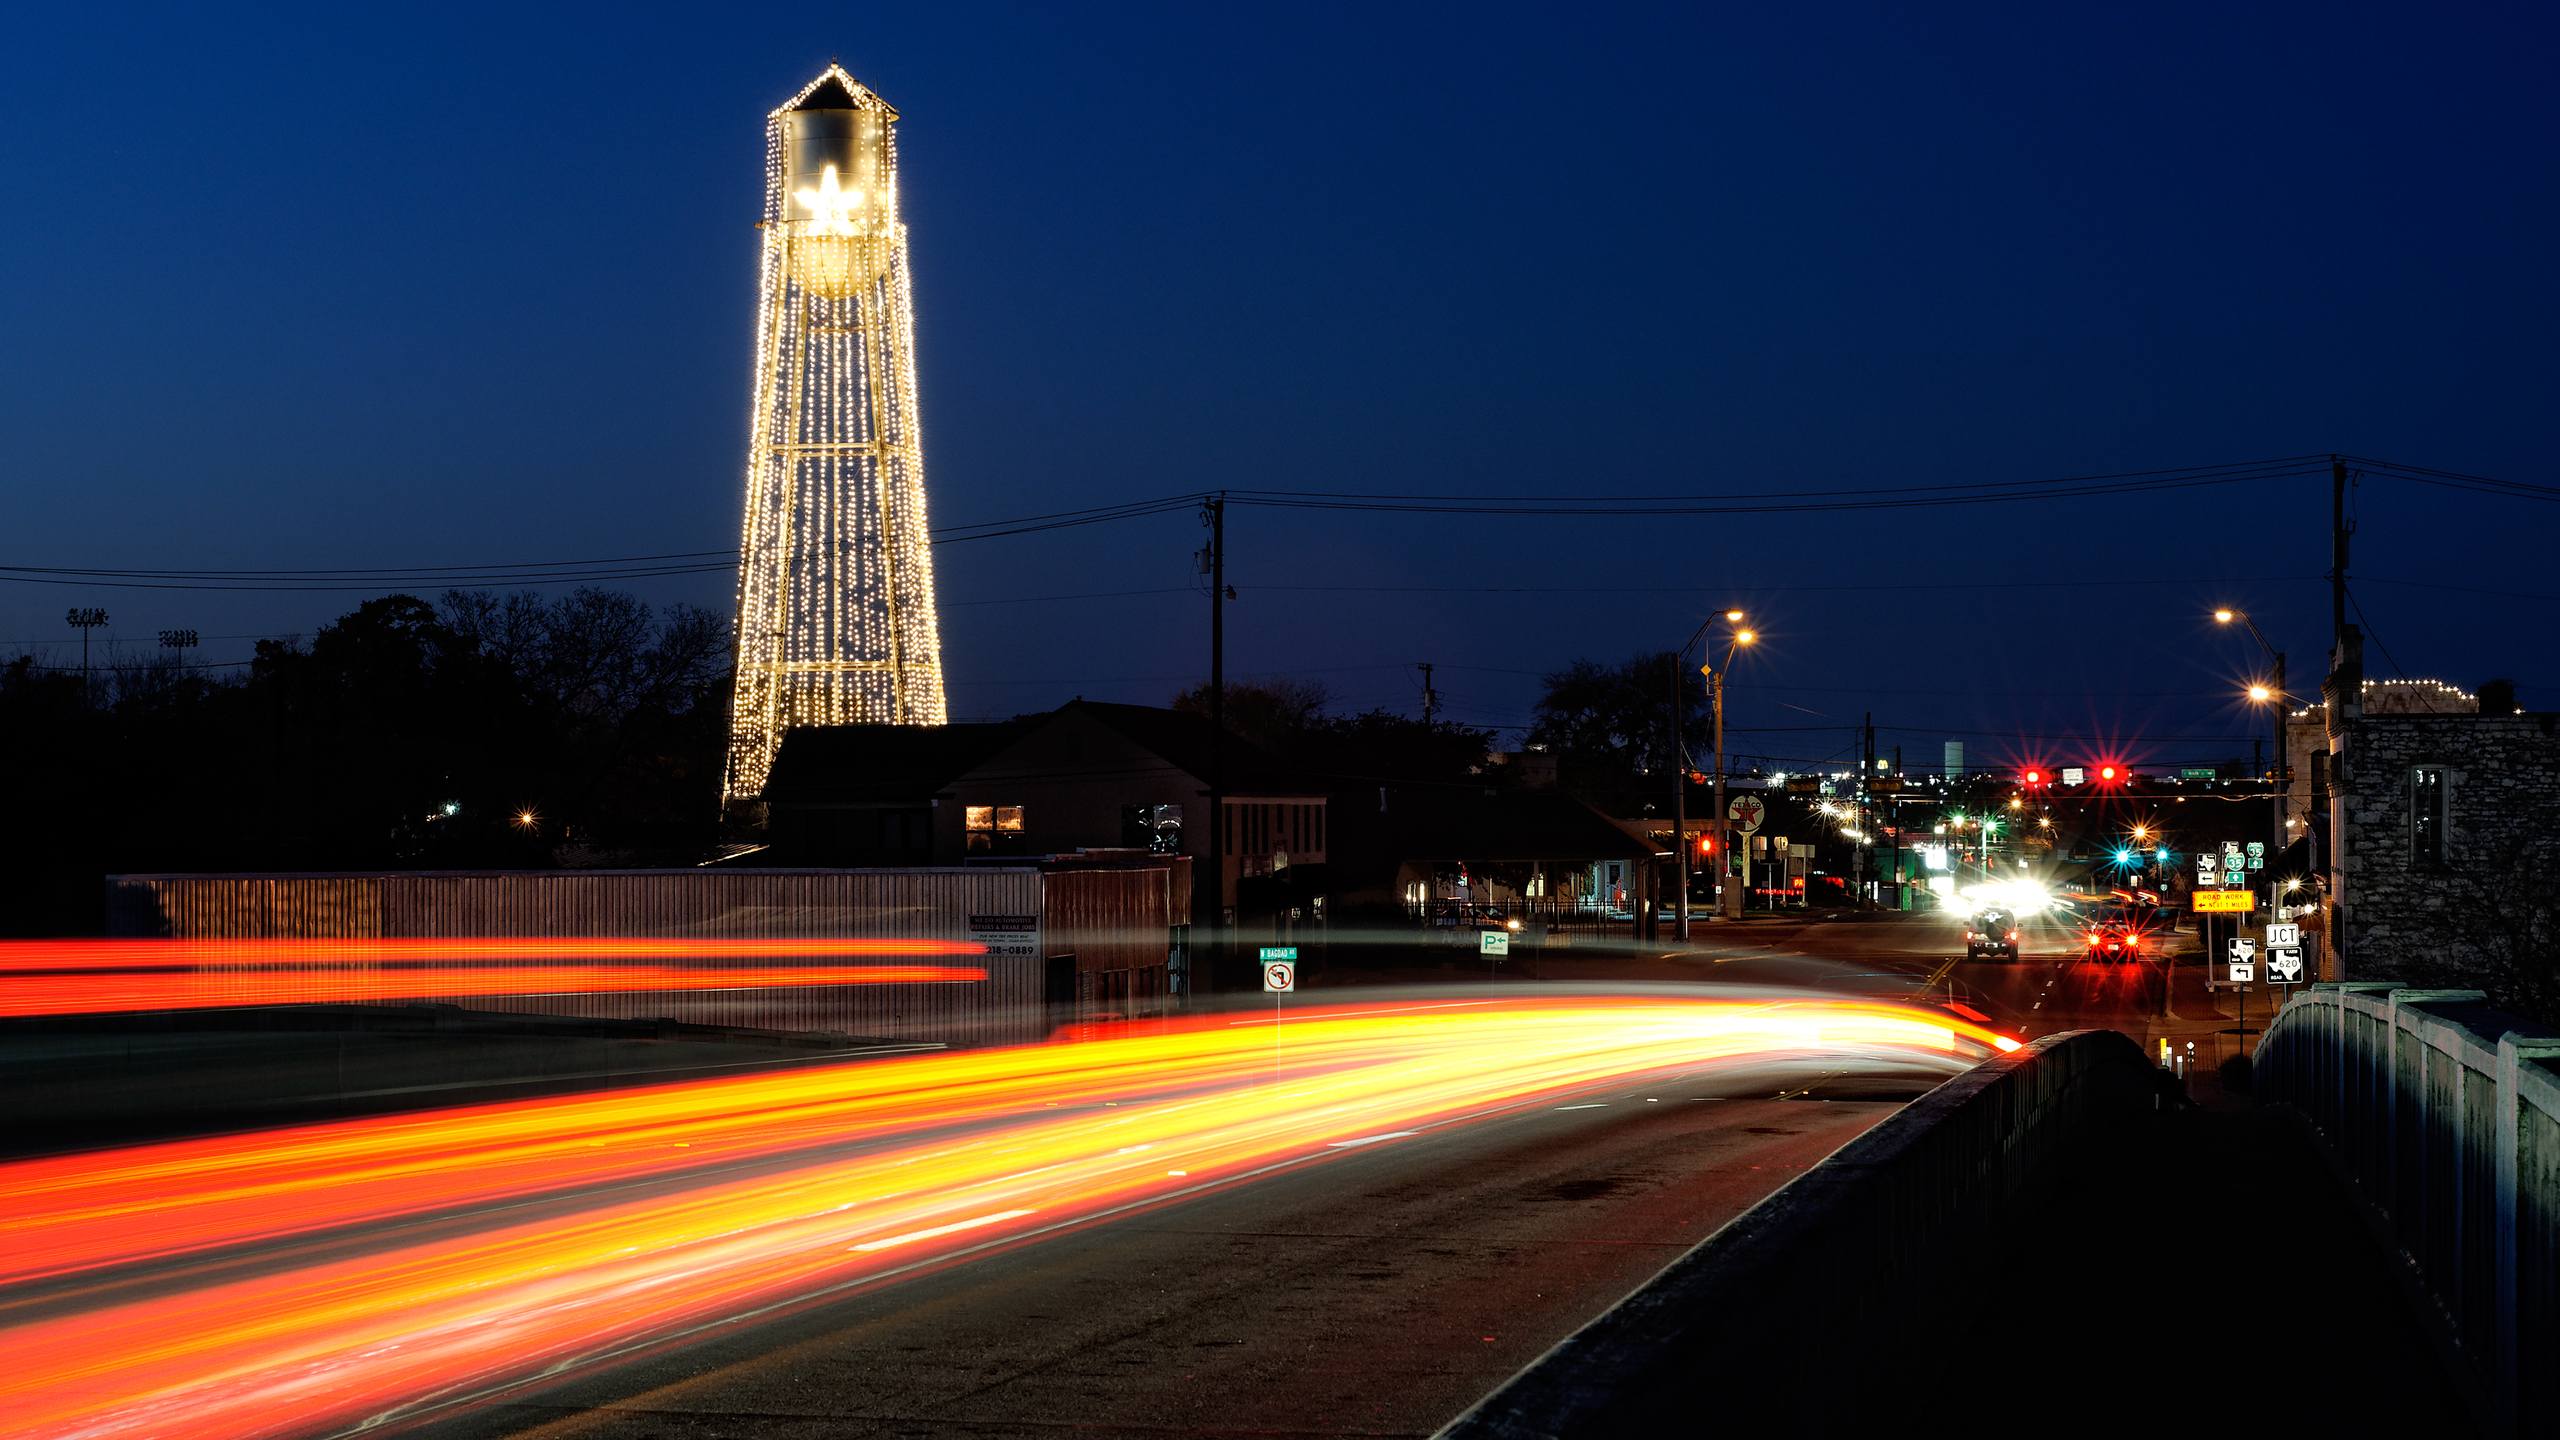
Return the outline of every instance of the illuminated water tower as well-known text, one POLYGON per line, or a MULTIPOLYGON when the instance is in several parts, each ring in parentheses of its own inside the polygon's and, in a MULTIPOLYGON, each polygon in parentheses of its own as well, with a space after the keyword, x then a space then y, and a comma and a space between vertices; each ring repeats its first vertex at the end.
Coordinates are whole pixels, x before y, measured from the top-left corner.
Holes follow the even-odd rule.
POLYGON ((835 63, 768 118, 756 359, 738 590, 738 660, 723 799, 751 800, 761 792, 783 733, 794 726, 857 723, 941 724, 946 717, 920 443, 907 234, 899 215, 895 111, 835 63))

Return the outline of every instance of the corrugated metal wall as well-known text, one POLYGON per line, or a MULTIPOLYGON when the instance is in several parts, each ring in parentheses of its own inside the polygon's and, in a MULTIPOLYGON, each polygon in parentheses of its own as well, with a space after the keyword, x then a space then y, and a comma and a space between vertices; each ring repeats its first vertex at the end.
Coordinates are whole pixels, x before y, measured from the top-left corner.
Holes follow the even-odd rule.
MULTIPOLYGON (((1030 868, 886 871, 721 870, 110 877, 110 931, 120 936, 375 938, 516 936, 769 938, 788 936, 968 940, 971 915, 1043 915, 1046 883, 1061 879, 1030 868)), ((429 995, 415 997, 484 1009, 616 1019, 666 1018, 686 1022, 967 1044, 1018 1043, 1047 1035, 1041 959, 989 957, 985 983, 746 989, 697 993, 610 993, 498 999, 429 995)), ((1080 925, 1156 936, 1159 964, 1166 934, 1161 899, 1147 904, 1136 886, 1096 892, 1075 911, 1080 925), (1114 901, 1145 908, 1125 918, 1104 911, 1114 901)), ((1150 876, 1157 896, 1166 889, 1166 871, 1125 872, 1131 882, 1150 876)), ((1066 953, 1043 938, 1045 953, 1066 953)))

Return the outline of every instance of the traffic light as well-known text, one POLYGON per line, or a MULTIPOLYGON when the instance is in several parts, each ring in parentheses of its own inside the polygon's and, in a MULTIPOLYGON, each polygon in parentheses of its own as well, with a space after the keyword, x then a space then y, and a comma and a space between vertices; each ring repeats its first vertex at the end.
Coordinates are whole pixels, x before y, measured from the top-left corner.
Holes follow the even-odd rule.
POLYGON ((2037 768, 2029 768, 2023 773, 2022 782, 2029 789, 2039 788, 2047 782, 2043 771, 2037 768))

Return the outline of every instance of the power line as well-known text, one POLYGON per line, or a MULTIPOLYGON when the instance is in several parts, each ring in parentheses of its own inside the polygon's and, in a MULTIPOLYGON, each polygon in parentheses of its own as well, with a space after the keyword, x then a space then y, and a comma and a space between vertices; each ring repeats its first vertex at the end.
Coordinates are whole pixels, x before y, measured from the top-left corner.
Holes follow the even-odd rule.
POLYGON ((1315 585, 1237 583, 1239 590, 1273 593, 1458 594, 1733 594, 1779 589, 1792 593, 1846 593, 1966 590, 2059 589, 2270 584, 2305 582, 2324 578, 2315 574, 2189 580, 2145 578, 2115 578, 2038 581, 2002 580, 1869 583, 1864 584, 1763 586, 1745 582, 1714 586, 1583 586, 1575 585, 1475 586, 1315 585))
POLYGON ((1833 493, 1862 495, 1856 499, 1794 499, 1736 503, 1735 497, 1672 497, 1656 500, 1578 500, 1450 496, 1409 499, 1339 497, 1318 492, 1231 491, 1233 503, 1269 508, 1344 511, 1537 517, 1590 516, 1619 517, 1903 510, 2177 490, 2315 474, 2312 466, 2292 463, 2258 468, 2186 473, 2174 478, 2092 484, 2058 483, 2036 490, 1995 490, 1985 487, 1954 494, 1915 493, 1906 487, 1878 491, 1833 493))

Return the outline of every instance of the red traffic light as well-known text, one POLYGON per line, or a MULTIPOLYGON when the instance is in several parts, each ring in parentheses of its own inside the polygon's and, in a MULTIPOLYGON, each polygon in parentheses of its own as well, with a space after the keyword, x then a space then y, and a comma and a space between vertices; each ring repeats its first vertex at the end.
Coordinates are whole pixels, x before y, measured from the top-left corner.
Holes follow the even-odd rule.
POLYGON ((2043 781, 2043 776, 2041 771, 2037 769, 2028 769, 2024 775, 2024 784, 2031 786, 2040 785, 2043 781))
POLYGON ((1706 835, 1698 836, 1698 850, 1701 855, 1711 854, 1713 850, 1713 841, 1711 837, 1706 835))

